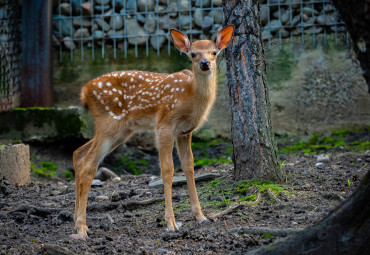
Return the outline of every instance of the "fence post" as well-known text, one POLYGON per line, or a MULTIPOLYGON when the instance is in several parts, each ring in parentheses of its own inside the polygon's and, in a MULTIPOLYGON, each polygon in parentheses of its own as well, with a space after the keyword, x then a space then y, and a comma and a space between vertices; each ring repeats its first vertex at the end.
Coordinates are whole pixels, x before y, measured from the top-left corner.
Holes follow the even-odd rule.
POLYGON ((52 67, 53 63, 52 58, 52 39, 51 35, 52 27, 52 0, 22 0, 22 50, 23 78, 22 95, 21 99, 23 107, 40 106, 46 107, 53 105, 52 74, 52 67))

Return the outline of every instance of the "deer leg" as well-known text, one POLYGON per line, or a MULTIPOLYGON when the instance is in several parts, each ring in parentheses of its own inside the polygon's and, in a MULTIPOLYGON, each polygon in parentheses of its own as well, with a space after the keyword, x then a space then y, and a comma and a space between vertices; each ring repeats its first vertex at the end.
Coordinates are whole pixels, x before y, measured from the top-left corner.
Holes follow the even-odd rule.
POLYGON ((189 197, 190 197, 191 209, 194 216, 199 223, 207 222, 207 218, 203 215, 199 201, 196 189, 194 177, 194 171, 193 156, 191 146, 191 133, 189 134, 181 135, 177 136, 177 148, 181 163, 181 167, 185 174, 187 182, 189 197))
POLYGON ((165 201, 165 220, 168 231, 178 231, 179 229, 176 224, 173 210, 172 201, 172 186, 174 170, 173 160, 172 155, 173 149, 173 145, 174 141, 172 132, 165 128, 164 128, 157 131, 157 144, 159 152, 161 172, 162 177, 164 185, 165 201))
POLYGON ((80 180, 80 169, 81 163, 93 143, 93 140, 91 140, 73 152, 73 163, 75 171, 75 209, 74 218, 75 222, 77 218, 77 212, 79 203, 80 193, 80 184, 79 186, 80 180))
MULTIPOLYGON (((104 135, 105 137, 109 137, 112 139, 104 138, 106 139, 98 139, 95 136, 92 140, 93 142, 85 148, 89 147, 87 153, 79 152, 84 154, 84 158, 81 162, 79 167, 77 166, 79 170, 78 175, 76 178, 76 189, 78 200, 76 200, 75 225, 78 233, 70 236, 74 239, 84 239, 87 235, 86 231, 88 230, 86 223, 86 211, 88 196, 89 191, 91 187, 91 184, 95 176, 98 166, 107 154, 119 145, 126 141, 132 134, 132 131, 127 129, 128 130, 124 130, 120 137, 113 139, 111 138, 115 136, 104 135)), ((76 164, 78 165, 78 161, 76 157, 76 164)), ((76 155, 80 154, 77 151, 76 155)))

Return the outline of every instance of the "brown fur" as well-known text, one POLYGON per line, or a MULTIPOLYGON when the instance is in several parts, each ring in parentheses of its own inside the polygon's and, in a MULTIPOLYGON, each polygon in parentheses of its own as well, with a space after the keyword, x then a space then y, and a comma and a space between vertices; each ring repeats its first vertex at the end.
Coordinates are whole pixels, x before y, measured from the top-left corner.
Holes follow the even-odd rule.
POLYGON ((211 41, 203 40, 190 44, 187 36, 176 30, 172 30, 171 34, 178 49, 192 56, 193 71, 185 70, 172 74, 163 74, 138 71, 121 71, 105 74, 89 82, 81 90, 81 103, 88 106, 90 113, 95 117, 95 134, 93 139, 75 151, 73 157, 75 172, 76 193, 75 218, 77 233, 74 237, 81 238, 86 237, 86 214, 87 196, 98 166, 107 154, 126 141, 136 130, 145 129, 155 129, 157 136, 157 145, 159 152, 160 162, 165 194, 165 218, 168 230, 178 230, 174 217, 171 195, 173 175, 173 165, 172 154, 174 141, 176 141, 182 168, 186 175, 192 211, 198 222, 202 222, 206 219, 201 210, 195 186, 194 177, 193 157, 191 149, 191 139, 192 131, 198 128, 204 123, 216 96, 216 63, 217 53, 225 47, 217 47, 217 45, 228 44, 231 39, 231 36, 224 36, 226 29, 230 35, 230 26, 219 32, 219 40, 216 44, 211 41), (202 70, 199 62, 205 59, 209 61, 209 70, 202 70))

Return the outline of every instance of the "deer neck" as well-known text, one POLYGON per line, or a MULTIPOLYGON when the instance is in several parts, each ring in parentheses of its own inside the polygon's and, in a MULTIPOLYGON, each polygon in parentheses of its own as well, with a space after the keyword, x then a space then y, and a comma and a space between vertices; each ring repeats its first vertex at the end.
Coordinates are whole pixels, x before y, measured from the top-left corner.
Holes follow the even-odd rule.
POLYGON ((217 87, 216 82, 216 68, 214 67, 212 72, 209 74, 205 74, 197 73, 193 68, 193 75, 194 73, 192 84, 193 82, 193 84, 195 95, 193 95, 201 100, 205 100, 208 103, 212 104, 215 99, 216 95, 216 91, 217 87))

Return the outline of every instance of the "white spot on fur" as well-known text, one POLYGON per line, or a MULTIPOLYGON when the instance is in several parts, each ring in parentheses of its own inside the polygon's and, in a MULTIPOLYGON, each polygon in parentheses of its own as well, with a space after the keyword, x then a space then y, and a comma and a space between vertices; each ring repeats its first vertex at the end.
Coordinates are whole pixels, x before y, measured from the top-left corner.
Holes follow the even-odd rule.
POLYGON ((107 82, 106 85, 107 86, 109 87, 113 85, 109 82, 107 82))
POLYGON ((103 85, 103 83, 102 82, 98 82, 98 87, 101 89, 103 85))
POLYGON ((119 100, 118 105, 120 107, 122 107, 122 104, 119 100))
POLYGON ((109 106, 105 106, 105 110, 109 110, 109 106))

